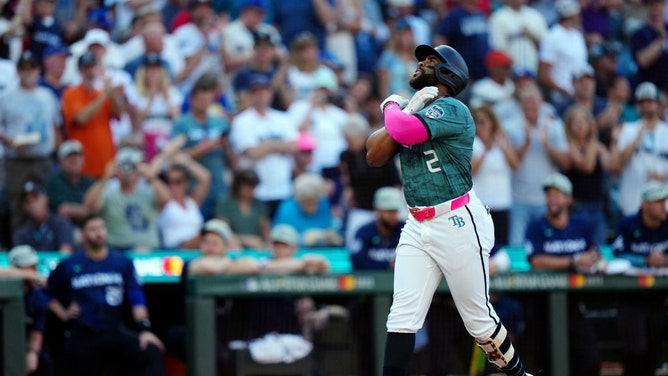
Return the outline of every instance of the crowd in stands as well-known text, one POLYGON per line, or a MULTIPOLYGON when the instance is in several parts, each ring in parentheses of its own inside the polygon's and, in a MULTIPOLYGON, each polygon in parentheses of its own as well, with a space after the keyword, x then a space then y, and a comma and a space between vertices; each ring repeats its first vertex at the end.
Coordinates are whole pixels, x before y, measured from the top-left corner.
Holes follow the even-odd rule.
MULTIPOLYGON (((299 0, 134 0, 130 1, 0 0, 0 249, 24 246, 67 254, 84 247, 81 224, 95 214, 104 220, 109 248, 120 251, 203 250, 201 231, 210 220, 222 220, 230 232, 224 235, 226 249, 270 249, 275 242, 271 230, 289 224, 296 232, 289 245, 301 247, 342 247, 350 250, 355 268, 393 268, 390 250, 398 227, 409 214, 400 194, 386 188, 401 189, 401 174, 395 162, 380 168, 370 167, 365 159, 365 138, 384 123, 378 106, 389 94, 414 95, 408 83, 418 65, 413 51, 418 44, 451 44, 469 64, 470 83, 458 97, 471 108, 477 129, 472 156, 473 186, 495 219, 497 245, 523 246, 533 225, 547 215, 545 181, 561 172, 572 186, 571 212, 583 220, 596 246, 611 245, 631 217, 645 207, 646 182, 668 182, 668 16, 665 0, 299 0)), ((655 251, 666 253, 667 244, 659 242, 655 251)), ((650 265, 667 266, 665 258, 650 265)))

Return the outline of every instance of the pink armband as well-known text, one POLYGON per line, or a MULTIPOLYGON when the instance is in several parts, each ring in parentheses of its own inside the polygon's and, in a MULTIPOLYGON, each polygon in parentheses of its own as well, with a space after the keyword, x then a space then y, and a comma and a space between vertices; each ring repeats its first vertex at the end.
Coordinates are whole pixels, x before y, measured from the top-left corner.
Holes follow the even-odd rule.
POLYGON ((397 142, 404 145, 414 145, 429 140, 429 135, 425 126, 418 117, 413 115, 404 113, 396 103, 391 103, 385 106, 384 113, 385 127, 389 135, 397 142))

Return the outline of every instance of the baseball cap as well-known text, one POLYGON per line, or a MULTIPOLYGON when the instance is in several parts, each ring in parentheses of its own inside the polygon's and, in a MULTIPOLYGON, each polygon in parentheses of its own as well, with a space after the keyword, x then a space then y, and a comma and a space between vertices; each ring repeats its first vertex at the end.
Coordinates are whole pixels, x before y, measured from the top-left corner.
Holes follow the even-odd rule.
POLYGON ((265 32, 255 32, 253 33, 254 41, 254 46, 266 45, 273 46, 275 45, 271 35, 265 32))
POLYGON ((397 30, 409 29, 411 28, 410 24, 406 18, 405 17, 401 17, 396 23, 394 28, 397 30))
POLYGON ((242 9, 245 8, 253 8, 263 11, 267 10, 265 8, 264 2, 261 0, 245 0, 242 5, 242 9))
POLYGON ((108 32, 102 29, 96 28, 87 31, 83 39, 86 49, 92 45, 97 44, 101 45, 105 47, 109 44, 111 40, 108 32))
POLYGON ((400 210, 404 205, 402 197, 402 193, 399 189, 392 187, 382 187, 377 190, 374 195, 374 199, 373 204, 374 208, 378 210, 400 210))
POLYGON ((20 245, 12 248, 8 254, 8 261, 11 266, 18 267, 26 267, 36 265, 38 261, 38 256, 34 248, 28 245, 20 245))
POLYGON ((389 6, 393 7, 412 6, 415 4, 415 0, 388 0, 387 2, 389 6))
POLYGON ((161 54, 155 53, 149 53, 145 55, 144 56, 143 61, 143 65, 151 65, 164 66, 164 61, 160 55, 161 54))
POLYGON ((652 201, 665 200, 668 196, 668 188, 664 183, 657 181, 652 180, 646 183, 643 187, 641 195, 642 201, 652 201))
POLYGON ((71 54, 68 47, 64 46, 48 46, 44 51, 42 56, 43 60, 52 55, 59 55, 70 56, 71 54))
POLYGON ((140 151, 132 147, 122 147, 117 153, 115 158, 116 162, 120 165, 125 164, 130 164, 135 165, 143 161, 143 153, 140 151))
POLYGON ((560 173, 552 173, 544 180, 543 185, 543 189, 545 190, 549 188, 554 188, 568 195, 572 195, 572 184, 570 180, 564 175, 560 173))
POLYGON ((320 69, 314 74, 313 81, 313 88, 325 88, 331 91, 337 90, 338 86, 336 75, 332 71, 328 69, 320 69))
POLYGON ((279 224, 272 229, 270 233, 270 237, 272 242, 278 242, 287 244, 292 246, 296 246, 298 244, 299 236, 297 232, 292 225, 285 224, 279 224))
POLYGON ((257 174, 254 170, 249 168, 250 169, 243 169, 237 172, 235 176, 235 180, 240 184, 246 184, 252 186, 257 186, 260 182, 259 176, 257 174))
POLYGON ((580 7, 579 3, 575 0, 557 0, 555 3, 555 7, 557 12, 561 18, 569 18, 574 16, 580 13, 580 7))
POLYGON ((315 138, 311 134, 311 133, 307 131, 300 131, 297 140, 297 146, 298 150, 303 151, 310 151, 316 148, 316 142, 315 138))
POLYGON ((200 5, 203 5, 212 6, 211 1, 209 0, 194 0, 190 2, 189 6, 191 9, 196 7, 200 5))
POLYGON ((95 56, 91 53, 90 52, 86 52, 80 56, 78 60, 78 66, 79 68, 92 66, 97 64, 97 60, 95 56))
POLYGON ((58 150, 58 156, 60 160, 74 153, 82 153, 83 149, 82 145, 79 141, 75 140, 70 140, 63 142, 60 146, 58 150))
POLYGON ((572 79, 575 80, 586 76, 589 77, 594 77, 594 70, 591 65, 587 64, 576 67, 572 73, 572 79))
POLYGON ((22 53, 19 58, 17 62, 17 67, 18 69, 27 68, 35 68, 39 67, 39 63, 37 61, 35 56, 32 52, 27 50, 22 53))
POLYGON ((658 100, 658 95, 659 95, 657 87, 653 83, 649 82, 644 82, 637 86, 635 93, 635 98, 637 101, 644 100, 658 100))
POLYGON ((498 50, 492 50, 488 52, 485 58, 485 64, 488 66, 507 66, 511 65, 512 61, 511 57, 502 51, 498 50))
POLYGON ((527 78, 536 79, 536 74, 532 69, 525 67, 518 67, 513 70, 513 77, 514 79, 523 78, 527 78))
POLYGON ((20 196, 21 196, 21 201, 22 201, 30 194, 32 194, 38 196, 45 193, 44 189, 40 183, 34 180, 27 180, 24 184, 22 188, 20 196))
POLYGON ((211 219, 206 222, 203 226, 201 231, 202 235, 209 233, 213 233, 219 236, 226 242, 232 240, 232 232, 228 224, 222 220, 218 219, 211 219))
POLYGON ((251 89, 262 87, 269 88, 271 85, 271 79, 267 75, 261 74, 255 74, 250 77, 249 81, 249 85, 251 89))

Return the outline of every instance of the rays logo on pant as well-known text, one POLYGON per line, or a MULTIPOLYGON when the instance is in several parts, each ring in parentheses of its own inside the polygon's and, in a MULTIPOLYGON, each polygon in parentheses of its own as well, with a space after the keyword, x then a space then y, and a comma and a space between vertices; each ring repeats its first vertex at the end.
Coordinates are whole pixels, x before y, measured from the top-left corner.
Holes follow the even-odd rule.
POLYGON ((466 224, 463 217, 455 215, 448 218, 452 223, 452 224, 454 227, 458 227, 460 228, 465 226, 466 224))

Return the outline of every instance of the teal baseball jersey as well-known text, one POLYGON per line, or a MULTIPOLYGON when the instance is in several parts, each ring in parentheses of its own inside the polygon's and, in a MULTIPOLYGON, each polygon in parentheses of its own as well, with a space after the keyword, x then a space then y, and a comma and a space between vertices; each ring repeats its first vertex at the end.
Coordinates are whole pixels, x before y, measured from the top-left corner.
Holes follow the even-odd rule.
POLYGON ((472 189, 472 174, 471 169, 472 147, 475 135, 475 124, 468 107, 458 100, 451 97, 441 97, 415 114, 425 125, 429 134, 429 139, 425 142, 410 146, 405 146, 400 149, 400 155, 405 197, 409 206, 433 206, 460 196, 472 189))

